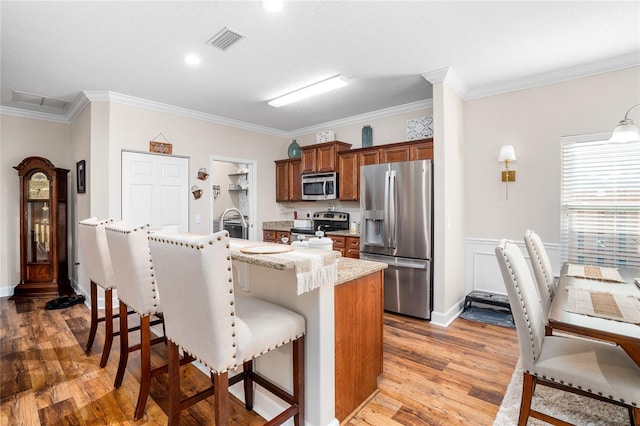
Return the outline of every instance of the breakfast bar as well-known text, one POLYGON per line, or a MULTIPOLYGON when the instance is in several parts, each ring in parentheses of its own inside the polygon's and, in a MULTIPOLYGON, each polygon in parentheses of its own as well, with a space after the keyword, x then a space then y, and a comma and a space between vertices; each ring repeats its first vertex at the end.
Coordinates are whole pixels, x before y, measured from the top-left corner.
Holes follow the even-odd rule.
MULTIPOLYGON (((382 372, 383 269, 387 266, 383 263, 340 258, 340 252, 323 250, 283 248, 281 253, 268 253, 275 245, 231 238, 230 246, 234 271, 235 289, 238 296, 257 297, 282 306, 299 313, 306 318, 305 378, 305 423, 309 425, 336 425, 347 417, 376 390, 377 378, 382 372)), ((287 390, 293 388, 290 373, 291 349, 288 345, 261 356, 255 363, 256 370, 278 383, 287 390)), ((254 410, 267 420, 281 410, 281 402, 256 387, 254 410)), ((233 394, 242 400, 243 391, 240 383, 230 389, 233 394)))

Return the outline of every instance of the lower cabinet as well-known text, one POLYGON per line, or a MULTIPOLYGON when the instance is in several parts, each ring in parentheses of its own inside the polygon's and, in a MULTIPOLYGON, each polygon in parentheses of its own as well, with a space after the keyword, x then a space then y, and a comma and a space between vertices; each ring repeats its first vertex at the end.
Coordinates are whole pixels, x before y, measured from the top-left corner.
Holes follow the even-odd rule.
POLYGON ((332 239, 333 243, 333 250, 340 251, 342 257, 345 257, 359 259, 359 248, 360 238, 358 237, 334 235, 328 234, 327 237, 332 239))
POLYGON ((334 317, 335 323, 335 416, 341 422, 345 419, 377 390, 377 378, 383 371, 383 271, 378 271, 362 277, 336 286, 334 291, 335 305, 334 317))
POLYGON ((289 239, 288 243, 292 242, 290 240, 290 232, 286 231, 264 230, 263 231, 263 241, 266 242, 278 243, 282 243, 282 238, 285 237, 289 239))

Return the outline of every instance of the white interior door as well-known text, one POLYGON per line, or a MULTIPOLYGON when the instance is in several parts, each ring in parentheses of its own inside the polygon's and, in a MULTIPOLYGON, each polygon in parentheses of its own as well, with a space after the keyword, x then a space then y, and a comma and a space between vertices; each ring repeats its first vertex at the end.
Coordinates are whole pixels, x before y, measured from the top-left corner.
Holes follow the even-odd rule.
POLYGON ((189 158, 181 157, 122 151, 122 219, 130 224, 150 224, 152 228, 176 227, 180 232, 188 232, 189 228, 188 218, 189 192, 188 174, 189 170, 189 158))

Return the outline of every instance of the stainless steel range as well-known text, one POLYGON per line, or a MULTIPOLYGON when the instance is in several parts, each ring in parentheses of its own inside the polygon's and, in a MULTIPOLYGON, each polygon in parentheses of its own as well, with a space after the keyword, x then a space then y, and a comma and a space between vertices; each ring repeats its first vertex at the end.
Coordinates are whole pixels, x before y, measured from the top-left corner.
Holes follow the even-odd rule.
POLYGON ((349 213, 339 212, 323 211, 314 213, 313 212, 311 228, 291 228, 291 242, 296 241, 307 240, 315 236, 315 231, 332 232, 330 231, 349 230, 349 213))

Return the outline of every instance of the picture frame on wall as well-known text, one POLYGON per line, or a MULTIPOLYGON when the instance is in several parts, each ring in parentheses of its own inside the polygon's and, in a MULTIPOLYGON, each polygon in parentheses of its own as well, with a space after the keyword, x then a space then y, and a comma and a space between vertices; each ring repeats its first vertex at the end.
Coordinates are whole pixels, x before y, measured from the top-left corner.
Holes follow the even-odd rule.
POLYGON ((86 165, 85 160, 81 160, 76 163, 76 171, 77 193, 82 194, 86 192, 86 165))

